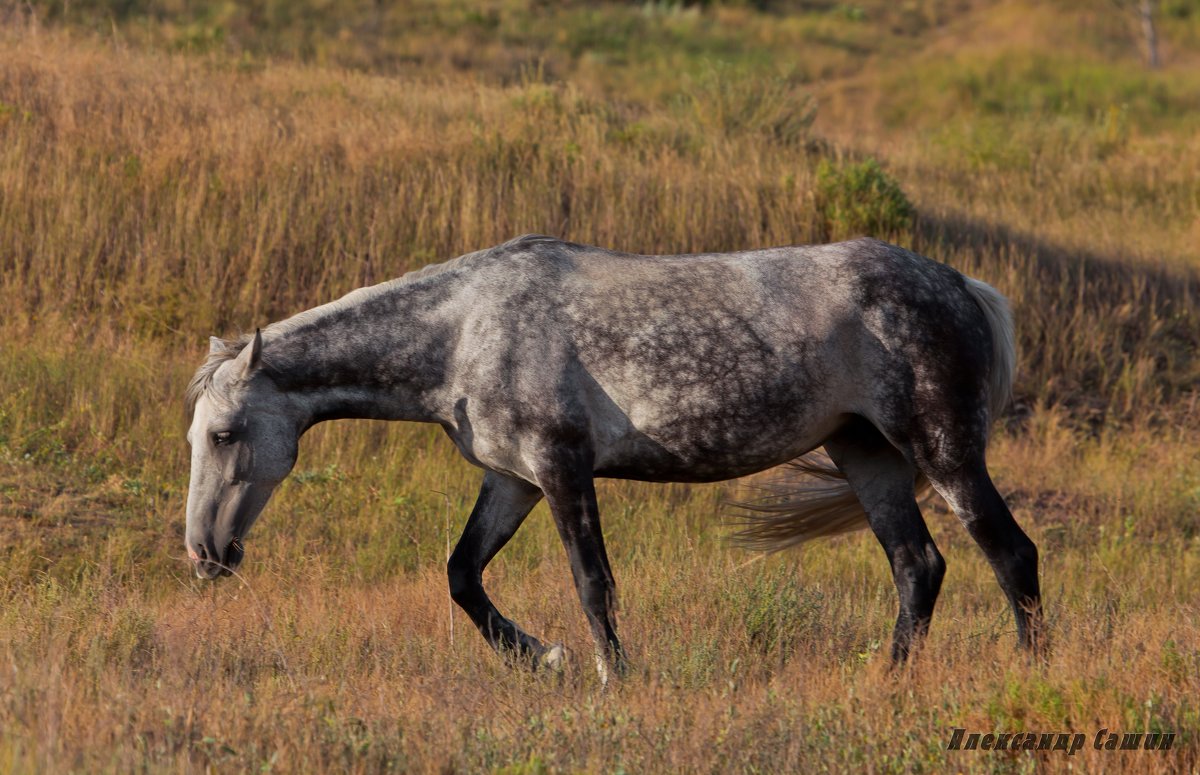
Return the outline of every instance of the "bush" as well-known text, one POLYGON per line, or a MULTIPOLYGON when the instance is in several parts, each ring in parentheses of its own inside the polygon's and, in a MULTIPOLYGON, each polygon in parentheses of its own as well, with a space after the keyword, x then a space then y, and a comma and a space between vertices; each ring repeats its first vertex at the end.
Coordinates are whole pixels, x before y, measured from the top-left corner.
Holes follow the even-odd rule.
POLYGON ((856 236, 891 237, 909 230, 912 226, 915 210, 897 182, 885 173, 876 161, 869 158, 861 162, 845 163, 823 160, 818 167, 814 194, 817 213, 828 239, 840 239, 856 236))

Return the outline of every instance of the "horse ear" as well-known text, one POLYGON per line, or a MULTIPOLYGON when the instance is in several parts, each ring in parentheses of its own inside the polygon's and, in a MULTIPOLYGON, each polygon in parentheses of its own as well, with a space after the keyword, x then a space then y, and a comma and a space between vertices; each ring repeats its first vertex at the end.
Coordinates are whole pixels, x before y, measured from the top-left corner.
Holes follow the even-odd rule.
POLYGON ((210 344, 209 354, 214 355, 225 351, 227 348, 224 340, 214 336, 209 336, 209 346, 210 344))
POLYGON ((256 328, 256 332, 252 340, 239 357, 243 359, 242 377, 248 377, 259 366, 261 361, 262 343, 261 330, 256 328))

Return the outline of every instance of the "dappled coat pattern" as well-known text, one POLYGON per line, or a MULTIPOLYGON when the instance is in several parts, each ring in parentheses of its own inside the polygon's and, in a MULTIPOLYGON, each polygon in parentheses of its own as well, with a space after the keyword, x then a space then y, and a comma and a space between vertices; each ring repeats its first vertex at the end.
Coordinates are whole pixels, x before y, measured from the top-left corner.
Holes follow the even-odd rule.
POLYGON ((1004 299, 990 287, 912 252, 875 240, 715 254, 648 256, 625 254, 533 234, 356 292, 235 341, 213 340, 211 354, 188 387, 193 455, 186 544, 200 575, 211 578, 238 566, 246 534, 277 484, 293 468, 299 436, 318 421, 353 417, 440 423, 465 458, 485 471, 479 498, 448 567, 451 594, 495 648, 534 665, 557 665, 564 654, 523 631, 494 608, 482 585, 482 570, 544 496, 569 554, 577 588, 595 638, 602 675, 624 664, 614 613, 615 585, 604 546, 593 481, 597 477, 702 483, 742 476, 786 463, 820 476, 817 488, 798 481, 779 497, 751 505, 738 538, 749 546, 776 550, 815 537, 870 525, 889 556, 901 600, 892 656, 903 659, 928 627, 945 565, 922 519, 914 493, 930 484, 945 498, 988 557, 1017 617, 1020 643, 1035 646, 1040 614, 1036 550, 1014 520, 988 477, 984 458, 990 424, 1009 396, 1014 366, 1012 324, 1004 299), (833 464, 805 456, 822 445, 833 464))

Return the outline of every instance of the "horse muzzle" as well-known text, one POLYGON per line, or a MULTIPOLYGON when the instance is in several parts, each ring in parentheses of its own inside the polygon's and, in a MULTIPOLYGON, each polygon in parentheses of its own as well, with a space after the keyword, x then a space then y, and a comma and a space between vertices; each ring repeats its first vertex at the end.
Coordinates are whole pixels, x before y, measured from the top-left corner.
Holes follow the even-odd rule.
POLYGON ((244 556, 243 538, 256 521, 271 495, 275 483, 260 483, 240 482, 223 487, 209 498, 193 497, 189 491, 188 526, 186 532, 186 548, 200 579, 214 579, 222 575, 231 575, 239 568, 244 556))
POLYGON ((214 547, 207 546, 202 543, 188 543, 187 550, 198 578, 205 580, 213 580, 219 577, 232 575, 239 567, 244 557, 244 546, 239 538, 235 537, 229 543, 223 553, 216 552, 214 547))

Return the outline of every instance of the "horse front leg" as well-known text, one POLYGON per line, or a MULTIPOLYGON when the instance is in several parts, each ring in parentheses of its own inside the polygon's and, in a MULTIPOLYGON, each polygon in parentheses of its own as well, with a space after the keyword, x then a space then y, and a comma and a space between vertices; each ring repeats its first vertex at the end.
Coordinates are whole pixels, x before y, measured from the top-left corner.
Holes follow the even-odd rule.
POLYGON ((515 655, 535 667, 558 668, 562 664, 563 650, 559 645, 547 647, 501 614, 488 597, 482 583, 482 571, 499 550, 507 543, 542 496, 541 490, 530 483, 489 471, 485 475, 478 498, 459 541, 448 562, 448 574, 451 597, 468 615, 490 645, 502 654, 515 655))
POLYGON ((615 583, 605 548, 591 467, 566 454, 567 462, 548 471, 538 477, 569 559, 576 588, 589 623, 596 648, 596 663, 602 684, 607 686, 610 670, 620 676, 626 672, 627 664, 616 631, 616 596, 615 583))

